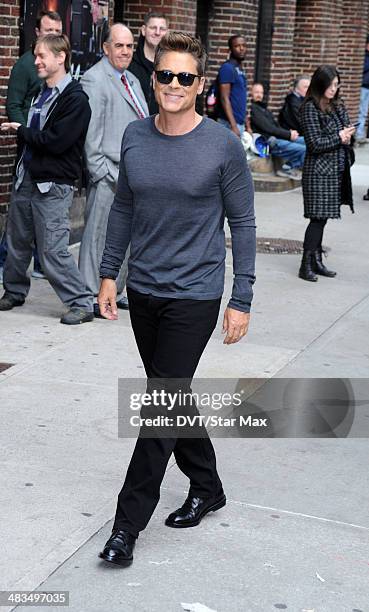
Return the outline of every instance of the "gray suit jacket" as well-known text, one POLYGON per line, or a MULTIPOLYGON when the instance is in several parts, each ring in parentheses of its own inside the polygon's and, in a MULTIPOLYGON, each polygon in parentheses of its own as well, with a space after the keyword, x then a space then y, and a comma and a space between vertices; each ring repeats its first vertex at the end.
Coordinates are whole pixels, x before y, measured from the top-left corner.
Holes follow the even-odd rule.
MULTIPOLYGON (((103 58, 83 75, 80 82, 83 88, 89 97, 89 101, 92 113, 85 144, 86 161, 91 180, 95 183, 105 177, 115 185, 118 179, 120 155, 122 138, 126 127, 130 122, 139 119, 134 103, 117 76, 115 71, 107 59, 103 58)), ((125 74, 138 99, 144 111, 148 116, 148 110, 144 95, 138 80, 133 74, 126 70, 125 74)))

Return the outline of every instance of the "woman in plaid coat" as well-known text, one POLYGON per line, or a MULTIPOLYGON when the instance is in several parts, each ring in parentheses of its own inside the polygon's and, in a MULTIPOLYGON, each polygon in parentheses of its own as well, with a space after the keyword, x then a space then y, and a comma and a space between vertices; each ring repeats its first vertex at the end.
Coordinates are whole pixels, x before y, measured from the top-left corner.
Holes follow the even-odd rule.
POLYGON ((350 125, 350 121, 346 110, 338 95, 340 78, 335 66, 321 65, 315 72, 300 111, 301 126, 307 149, 303 170, 302 182, 304 205, 304 217, 311 219, 305 234, 303 256, 299 273, 300 278, 310 281, 318 281, 316 274, 334 278, 336 273, 326 268, 322 261, 322 243, 324 227, 329 218, 340 218, 340 208, 342 204, 348 204, 353 212, 352 191, 350 173, 351 155, 350 142, 356 127, 350 125))

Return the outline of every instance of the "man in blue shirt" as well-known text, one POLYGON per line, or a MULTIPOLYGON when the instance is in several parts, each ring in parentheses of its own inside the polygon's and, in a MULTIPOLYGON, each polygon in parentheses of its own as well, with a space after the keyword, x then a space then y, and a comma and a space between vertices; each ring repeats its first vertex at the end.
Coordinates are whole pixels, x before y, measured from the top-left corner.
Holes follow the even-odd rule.
POLYGON ((234 35, 229 38, 228 44, 230 51, 230 59, 222 65, 218 75, 220 99, 220 109, 218 121, 233 131, 240 138, 245 130, 247 94, 247 79, 246 75, 242 69, 242 64, 246 55, 246 42, 244 37, 240 35, 234 35))

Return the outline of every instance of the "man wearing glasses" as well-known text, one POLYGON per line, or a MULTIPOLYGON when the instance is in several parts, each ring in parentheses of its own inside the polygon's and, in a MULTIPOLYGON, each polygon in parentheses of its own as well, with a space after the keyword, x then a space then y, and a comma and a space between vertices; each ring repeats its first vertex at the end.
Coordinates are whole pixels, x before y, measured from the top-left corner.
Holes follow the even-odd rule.
POLYGON ((152 78, 154 67, 154 59, 156 48, 168 29, 167 17, 163 13, 157 12, 150 12, 145 15, 136 50, 133 56, 132 62, 130 66, 130 70, 139 80, 145 96, 149 109, 149 114, 155 114, 159 111, 152 86, 152 78))
MULTIPOLYGON (((241 143, 233 133, 195 111, 196 96, 204 90, 206 53, 200 42, 187 34, 171 31, 161 41, 156 50, 154 88, 160 114, 129 124, 123 139, 117 192, 109 216, 105 247, 100 272, 102 279, 98 302, 103 316, 112 320, 117 318, 115 280, 130 242, 131 248, 128 266, 127 290, 132 327, 148 379, 148 388, 158 380, 192 379, 202 354, 216 326, 224 286, 225 254, 224 216, 227 215, 232 237, 234 280, 232 294, 224 313, 223 326, 225 344, 233 344, 247 334, 253 292, 255 251, 255 225, 252 181, 241 143)), ((189 494, 183 506, 169 515, 164 523, 169 527, 186 528, 198 525, 205 515, 224 506, 226 500, 217 470, 214 449, 204 427, 200 438, 144 437, 140 432, 118 501, 112 534, 99 556, 107 562, 125 566, 132 564, 135 539, 147 525, 159 500, 161 483, 170 457, 173 452, 178 466, 190 481, 189 494)))

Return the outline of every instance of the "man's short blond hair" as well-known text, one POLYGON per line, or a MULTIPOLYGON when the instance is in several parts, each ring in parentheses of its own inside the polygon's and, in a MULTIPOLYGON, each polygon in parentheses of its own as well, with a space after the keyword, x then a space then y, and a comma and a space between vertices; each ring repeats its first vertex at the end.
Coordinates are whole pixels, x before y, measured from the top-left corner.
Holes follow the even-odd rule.
POLYGON ((63 51, 65 54, 65 59, 64 64, 67 74, 70 70, 71 64, 71 48, 70 43, 68 37, 64 34, 59 34, 51 33, 39 37, 35 44, 35 50, 41 43, 46 45, 51 52, 56 56, 63 51))

